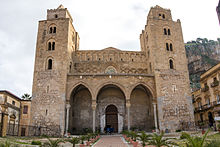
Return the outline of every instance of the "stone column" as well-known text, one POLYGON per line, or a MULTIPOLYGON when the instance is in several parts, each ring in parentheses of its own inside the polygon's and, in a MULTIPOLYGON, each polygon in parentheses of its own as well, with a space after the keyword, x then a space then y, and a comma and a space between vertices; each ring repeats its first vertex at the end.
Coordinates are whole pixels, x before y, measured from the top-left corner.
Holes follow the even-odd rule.
POLYGON ((156 132, 159 132, 158 128, 157 125, 158 127, 157 122, 157 116, 156 103, 153 103, 154 114, 154 118, 155 128, 156 132))
POLYGON ((128 121, 127 119, 128 125, 127 123, 128 129, 129 131, 130 129, 130 109, 131 103, 130 105, 130 100, 126 100, 126 104, 127 112, 127 117, 128 121))
POLYGON ((69 112, 71 105, 70 104, 66 104, 66 128, 65 132, 67 134, 65 134, 67 137, 68 133, 67 135, 68 131, 69 119, 69 112))
POLYGON ((96 102, 97 101, 93 100, 92 103, 93 117, 93 132, 97 131, 95 130, 95 126, 96 112, 96 102))
POLYGON ((2 125, 1 132, 0 136, 3 137, 5 137, 7 132, 8 119, 8 115, 7 111, 8 107, 7 106, 3 104, 2 106, 1 104, 2 110, 1 114, 2 116, 2 120, 1 118, 2 125))

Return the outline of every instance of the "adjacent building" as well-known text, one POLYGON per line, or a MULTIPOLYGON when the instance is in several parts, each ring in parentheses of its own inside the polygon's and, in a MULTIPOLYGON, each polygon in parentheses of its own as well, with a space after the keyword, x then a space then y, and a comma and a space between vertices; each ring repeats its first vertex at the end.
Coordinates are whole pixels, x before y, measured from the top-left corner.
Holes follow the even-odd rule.
POLYGON ((194 120, 193 109, 189 84, 189 77, 181 24, 180 20, 174 21, 172 18, 171 11, 157 6, 151 8, 147 17, 146 24, 140 35, 141 50, 137 51, 126 51, 111 47, 99 50, 79 50, 79 34, 73 26, 73 20, 68 10, 61 5, 56 9, 47 10, 47 19, 39 21, 33 82, 31 113, 31 125, 45 127, 46 131, 42 133, 50 135, 63 134, 69 132, 73 134, 88 129, 93 131, 100 130, 102 133, 106 127, 113 127, 115 132, 120 132, 124 129, 136 129, 148 131, 157 130, 175 131, 178 129, 188 129, 193 128, 194 120))
POLYGON ((214 120, 215 118, 220 116, 220 88, 219 84, 220 76, 220 63, 210 69, 200 76, 200 83, 202 88, 192 93, 193 103, 195 110, 194 108, 195 117, 195 121, 197 125, 213 126, 215 122, 214 120))
POLYGON ((29 100, 23 100, 17 96, 10 92, 6 90, 0 90, 0 114, 1 112, 0 118, 1 128, 1 132, 2 130, 4 131, 2 136, 9 135, 20 135, 24 136, 28 133, 26 131, 24 134, 24 126, 28 126, 29 125, 30 117, 30 113, 31 101, 29 100))

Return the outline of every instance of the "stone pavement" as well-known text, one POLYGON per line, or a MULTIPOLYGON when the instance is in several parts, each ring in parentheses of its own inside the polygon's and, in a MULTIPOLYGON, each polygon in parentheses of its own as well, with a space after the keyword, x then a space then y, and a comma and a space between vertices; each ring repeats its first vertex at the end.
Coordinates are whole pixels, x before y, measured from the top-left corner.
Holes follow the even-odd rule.
POLYGON ((95 147, 129 147, 129 145, 123 140, 122 136, 116 135, 110 135, 108 136, 101 136, 100 140, 94 145, 92 146, 95 147))

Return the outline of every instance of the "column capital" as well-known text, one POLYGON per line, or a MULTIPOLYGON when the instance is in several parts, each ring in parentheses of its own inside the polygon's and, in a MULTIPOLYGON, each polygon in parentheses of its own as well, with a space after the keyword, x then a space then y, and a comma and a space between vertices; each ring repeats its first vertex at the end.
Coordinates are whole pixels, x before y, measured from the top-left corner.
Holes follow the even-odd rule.
POLYGON ((152 103, 155 107, 157 104, 156 102, 152 102, 152 103))
POLYGON ((96 100, 92 100, 92 109, 95 110, 97 105, 96 100))
POLYGON ((67 110, 68 108, 69 110, 71 106, 68 102, 66 105, 67 110))
POLYGON ((126 99, 126 107, 130 107, 131 106, 130 99, 126 99))
POLYGON ((96 104, 92 104, 92 109, 93 111, 96 110, 96 104))

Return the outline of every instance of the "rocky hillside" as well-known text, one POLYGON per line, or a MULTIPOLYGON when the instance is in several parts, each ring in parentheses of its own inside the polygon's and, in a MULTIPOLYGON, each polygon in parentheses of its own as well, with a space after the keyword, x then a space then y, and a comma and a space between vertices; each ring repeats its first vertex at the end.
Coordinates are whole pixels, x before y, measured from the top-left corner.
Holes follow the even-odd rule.
POLYGON ((220 38, 217 39, 217 41, 211 40, 209 40, 205 38, 197 38, 196 41, 191 41, 186 43, 185 45, 186 53, 188 60, 188 65, 189 73, 191 84, 191 88, 194 90, 200 88, 199 79, 200 81, 200 75, 209 69, 213 66, 220 62, 220 38))

